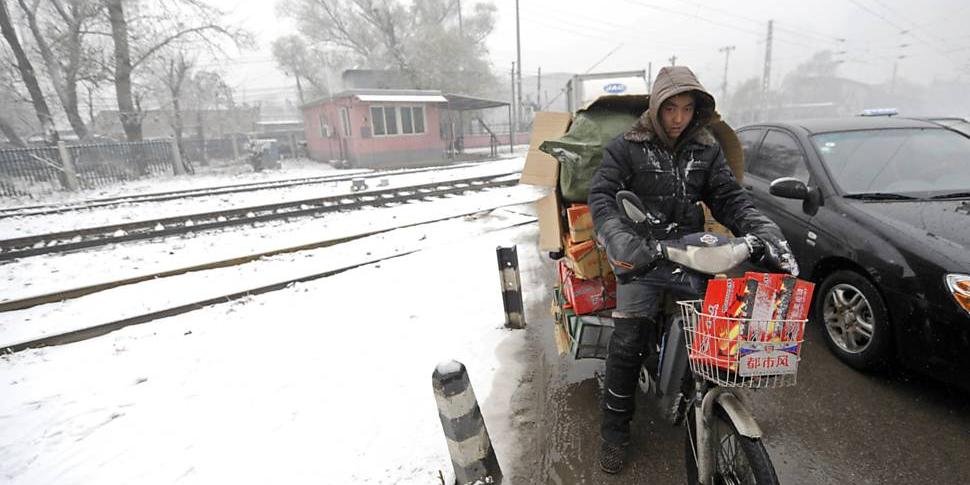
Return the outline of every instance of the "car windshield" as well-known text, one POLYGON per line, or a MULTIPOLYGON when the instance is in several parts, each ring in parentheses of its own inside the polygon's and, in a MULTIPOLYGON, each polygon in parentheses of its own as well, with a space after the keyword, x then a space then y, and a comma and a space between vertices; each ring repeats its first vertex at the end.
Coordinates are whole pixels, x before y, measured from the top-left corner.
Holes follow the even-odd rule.
POLYGON ((815 135, 812 139, 829 171, 840 188, 847 194, 894 194, 910 192, 923 192, 942 193, 970 190, 970 138, 945 129, 912 128, 908 129, 886 129, 828 133, 815 135))

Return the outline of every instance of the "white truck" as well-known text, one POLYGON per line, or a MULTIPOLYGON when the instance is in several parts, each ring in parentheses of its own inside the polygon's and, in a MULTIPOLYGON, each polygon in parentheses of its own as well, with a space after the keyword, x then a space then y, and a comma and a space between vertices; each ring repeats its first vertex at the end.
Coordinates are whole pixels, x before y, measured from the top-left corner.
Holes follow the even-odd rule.
POLYGON ((574 75, 566 84, 566 90, 567 108, 569 112, 574 112, 602 95, 625 94, 649 94, 649 84, 645 70, 627 71, 574 75))

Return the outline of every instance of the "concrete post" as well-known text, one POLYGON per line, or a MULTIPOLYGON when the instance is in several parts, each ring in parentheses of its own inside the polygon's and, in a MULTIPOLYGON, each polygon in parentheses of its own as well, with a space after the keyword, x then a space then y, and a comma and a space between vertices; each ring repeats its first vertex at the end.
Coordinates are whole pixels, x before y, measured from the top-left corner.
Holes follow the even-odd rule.
POLYGON ((75 167, 72 160, 70 152, 67 148, 66 144, 62 141, 58 141, 57 145, 62 164, 64 175, 64 180, 67 186, 67 189, 71 191, 78 191, 80 188, 75 167))
POLYGON ((500 274, 504 307, 506 315, 506 328, 521 329, 526 326, 522 297, 516 246, 510 247, 500 247, 496 249, 500 274))
POLYGON ((241 157, 240 156, 237 138, 235 135, 231 135, 232 146, 233 152, 233 161, 237 160, 241 157))
POLYGON ((185 175, 185 169, 179 148, 179 146, 176 138, 172 137, 171 142, 172 156, 174 172, 175 175, 185 175))
POLYGON ((474 484, 501 484, 502 474, 479 407, 469 380, 465 366, 459 362, 452 360, 438 364, 432 376, 433 387, 441 421, 455 473, 456 485, 474 484))
POLYGON ((293 133, 289 133, 288 136, 288 140, 290 148, 290 152, 291 154, 290 158, 297 158, 297 152, 296 145, 295 136, 293 133))

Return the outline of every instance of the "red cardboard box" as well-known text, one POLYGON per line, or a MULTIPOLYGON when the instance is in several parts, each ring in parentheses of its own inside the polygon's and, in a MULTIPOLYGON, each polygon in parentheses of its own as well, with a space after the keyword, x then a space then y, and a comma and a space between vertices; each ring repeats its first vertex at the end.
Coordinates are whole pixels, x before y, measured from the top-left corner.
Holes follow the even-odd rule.
POLYGON ((807 319, 814 287, 813 283, 798 279, 790 275, 773 273, 756 273, 748 272, 745 277, 757 279, 762 283, 768 285, 774 294, 773 302, 770 316, 765 316, 763 312, 755 312, 752 317, 756 321, 760 318, 768 318, 767 323, 761 331, 755 331, 746 338, 750 340, 763 341, 800 341, 803 337, 804 326, 796 321, 807 319))
POLYGON ((592 239, 594 230, 592 218, 588 205, 584 204, 572 204, 567 210, 567 221, 570 239, 575 243, 586 241, 592 239))
POLYGON ((565 253, 568 266, 575 274, 577 278, 590 280, 608 276, 613 274, 610 266, 605 255, 605 251, 599 248, 593 240, 589 240, 577 243, 567 236, 565 253))
POLYGON ((612 275, 602 278, 587 280, 577 278, 573 272, 566 264, 565 260, 559 260, 559 270, 563 293, 567 302, 571 305, 576 315, 582 315, 613 308, 616 304, 616 281, 612 275))
POLYGON ((747 333, 743 336, 746 340, 763 341, 769 341, 780 336, 782 330, 775 317, 778 312, 779 301, 783 296, 782 292, 783 280, 786 275, 781 273, 766 273, 746 272, 744 277, 758 282, 758 289, 752 311, 750 324, 747 333))
POLYGON ((788 308, 786 325, 782 331, 782 339, 786 341, 799 341, 803 340, 804 326, 795 323, 794 321, 807 319, 810 310, 814 287, 814 283, 798 279, 795 280, 793 289, 791 295, 791 302, 788 308))
POLYGON ((755 301, 758 284, 754 279, 742 278, 726 279, 710 279, 693 337, 691 359, 704 361, 722 368, 735 369, 738 358, 737 337, 747 331, 744 319, 750 318, 755 301))

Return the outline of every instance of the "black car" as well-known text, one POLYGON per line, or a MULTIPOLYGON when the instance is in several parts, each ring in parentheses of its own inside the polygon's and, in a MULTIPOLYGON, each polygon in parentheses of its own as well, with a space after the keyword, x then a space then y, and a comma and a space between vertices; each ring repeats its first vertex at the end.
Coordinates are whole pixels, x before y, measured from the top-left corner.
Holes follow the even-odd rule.
POLYGON ((738 130, 746 161, 744 184, 758 207, 781 226, 801 266, 802 276, 817 283, 812 312, 813 322, 823 326, 826 343, 839 358, 856 368, 869 369, 894 360, 970 390, 970 222, 970 136, 930 121, 911 119, 860 117, 749 125, 738 130))

